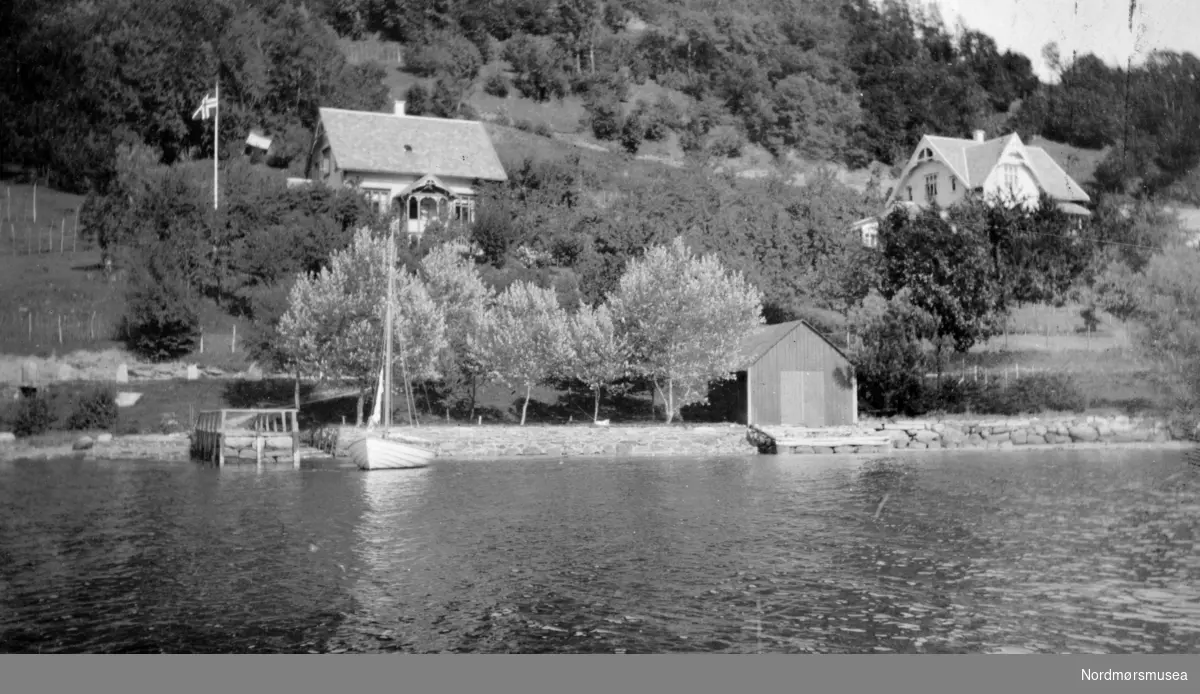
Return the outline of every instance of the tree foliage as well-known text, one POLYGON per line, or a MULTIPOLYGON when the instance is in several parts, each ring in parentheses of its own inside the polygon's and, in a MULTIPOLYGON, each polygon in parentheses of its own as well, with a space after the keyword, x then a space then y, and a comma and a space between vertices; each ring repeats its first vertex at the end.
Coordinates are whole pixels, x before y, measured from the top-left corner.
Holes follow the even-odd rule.
POLYGON ((520 424, 524 425, 532 388, 547 381, 560 373, 568 356, 569 338, 566 315, 559 305, 555 292, 519 280, 497 296, 487 324, 486 349, 490 366, 496 378, 523 395, 520 424))
POLYGON ((618 332, 630 345, 633 369, 654 383, 657 393, 662 397, 668 424, 684 405, 706 402, 710 381, 728 379, 736 367, 737 351, 744 336, 762 322, 762 295, 738 272, 730 272, 713 256, 694 256, 679 236, 669 245, 649 247, 643 257, 631 261, 609 303, 618 332))
POLYGON ((582 303, 569 321, 569 355, 564 369, 565 373, 586 385, 594 394, 593 420, 598 420, 602 391, 629 374, 629 350, 624 338, 618 334, 610 309, 603 304, 595 308, 582 303))

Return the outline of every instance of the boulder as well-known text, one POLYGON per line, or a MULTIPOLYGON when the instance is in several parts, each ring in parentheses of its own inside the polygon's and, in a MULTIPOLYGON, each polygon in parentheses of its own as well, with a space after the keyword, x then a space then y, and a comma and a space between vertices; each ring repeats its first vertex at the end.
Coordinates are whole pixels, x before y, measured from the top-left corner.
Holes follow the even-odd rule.
POLYGON ((115 383, 129 383, 129 370, 126 364, 122 363, 117 368, 115 376, 115 383))
POLYGON ((1044 437, 1048 430, 1046 426, 1042 424, 1036 424, 1033 428, 1033 432, 1036 436, 1040 437, 1044 437))
POLYGON ((932 430, 924 429, 916 430, 913 436, 916 441, 926 444, 940 439, 940 435, 932 430))
POLYGON ((75 369, 68 364, 61 364, 58 369, 57 380, 61 382, 75 380, 76 376, 75 369))
POLYGON ((908 449, 928 449, 928 444, 924 442, 913 440, 908 443, 907 446, 908 449))
POLYGON ((1014 448, 1014 443, 1010 440, 1002 440, 997 443, 997 448, 1002 450, 1006 450, 1014 448))
POLYGON ((79 451, 91 449, 95 442, 90 436, 82 436, 73 443, 73 450, 79 451))
POLYGON ((984 442, 983 437, 978 433, 971 433, 967 438, 966 443, 970 446, 976 447, 981 446, 984 442))
POLYGON ((8 432, 0 432, 0 444, 9 443, 13 443, 16 439, 15 434, 8 432))
POLYGON ((838 446, 833 448, 833 452, 837 454, 853 454, 857 452, 857 448, 854 446, 838 446))
POLYGON ((1108 421, 1104 419, 1099 419, 1094 423, 1094 427, 1100 437, 1105 437, 1109 436, 1113 433, 1113 429, 1108 421))
POLYGON ((892 429, 888 430, 886 435, 890 437, 893 442, 907 442, 910 437, 908 433, 903 430, 892 429))
POLYGON ((1009 438, 1014 445, 1023 445, 1027 444, 1028 438, 1028 432, 1023 429, 1012 431, 1009 438))
POLYGON ((966 438, 966 434, 955 428, 948 426, 943 429, 941 433, 941 441, 945 444, 949 443, 954 444, 963 442, 966 438))
POLYGON ((1026 445, 1043 445, 1046 443, 1046 439, 1043 435, 1032 434, 1027 437, 1026 441, 1026 445))
POLYGON ((930 441, 926 443, 927 448, 931 450, 938 450, 943 448, 943 444, 939 441, 930 441))
POLYGON ((107 433, 101 433, 97 435, 96 440, 97 443, 107 443, 112 442, 113 438, 113 434, 105 432, 107 433))
POLYGON ((834 449, 830 447, 813 447, 813 452, 816 454, 832 454, 834 451, 834 449))
POLYGON ((1081 424, 1071 427, 1068 432, 1070 436, 1074 441, 1089 442, 1093 442, 1099 439, 1099 434, 1096 429, 1091 426, 1081 424))
POLYGON ((198 380, 199 376, 199 369, 197 365, 192 364, 187 366, 186 373, 186 379, 190 381, 198 380))

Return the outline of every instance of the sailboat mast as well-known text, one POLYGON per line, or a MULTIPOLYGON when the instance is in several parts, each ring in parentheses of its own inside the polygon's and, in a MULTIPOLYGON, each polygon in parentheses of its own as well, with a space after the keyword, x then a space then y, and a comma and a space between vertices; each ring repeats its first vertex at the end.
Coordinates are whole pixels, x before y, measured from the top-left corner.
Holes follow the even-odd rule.
POLYGON ((385 430, 390 429, 392 422, 392 370, 393 358, 392 351, 393 329, 394 256, 395 241, 393 228, 389 224, 389 243, 387 256, 388 272, 387 300, 385 318, 385 361, 384 365, 385 381, 385 388, 384 392, 385 400, 384 423, 385 430))

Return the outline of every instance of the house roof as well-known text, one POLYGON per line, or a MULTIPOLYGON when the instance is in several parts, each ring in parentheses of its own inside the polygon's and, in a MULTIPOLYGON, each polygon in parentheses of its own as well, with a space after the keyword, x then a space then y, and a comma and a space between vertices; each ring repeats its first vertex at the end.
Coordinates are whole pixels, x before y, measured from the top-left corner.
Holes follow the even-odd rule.
MULTIPOLYGON (((981 142, 970 139, 936 136, 928 136, 924 138, 959 179, 969 189, 980 187, 997 165, 1005 149, 1015 140, 1023 150, 1031 170, 1039 186, 1052 197, 1060 201, 1089 202, 1090 198, 1083 190, 1054 160, 1043 148, 1022 144, 1015 133, 981 142)), ((900 178, 902 183, 917 162, 911 160, 900 178)), ((894 198, 899 188, 898 184, 890 197, 894 198)))
POLYGON ((830 341, 822 334, 805 321, 801 320, 787 322, 771 325, 763 325, 746 335, 741 344, 739 350, 737 364, 737 370, 746 370, 752 366, 758 361, 787 335, 800 326, 804 326, 823 340, 840 355, 849 361, 844 352, 830 341))
POLYGON ((345 171, 446 176, 498 181, 506 181, 507 177, 489 136, 481 122, 325 108, 319 108, 320 118, 338 167, 345 171))

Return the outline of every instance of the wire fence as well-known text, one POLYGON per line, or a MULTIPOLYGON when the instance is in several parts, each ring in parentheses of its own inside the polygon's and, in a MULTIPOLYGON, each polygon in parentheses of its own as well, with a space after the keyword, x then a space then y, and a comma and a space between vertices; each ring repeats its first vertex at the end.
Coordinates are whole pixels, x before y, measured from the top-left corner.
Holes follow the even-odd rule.
POLYGON ((40 220, 36 221, 0 218, 0 255, 31 255, 49 253, 61 254, 92 250, 91 240, 80 235, 77 215, 59 217, 54 220, 40 220))
MULTIPOLYGON (((120 315, 97 310, 45 311, 15 309, 0 312, 0 348, 11 350, 55 347, 65 349, 84 348, 126 339, 124 324, 120 315)), ((202 354, 237 354, 245 351, 245 334, 239 334, 235 326, 228 331, 202 331, 196 352, 202 354)))

